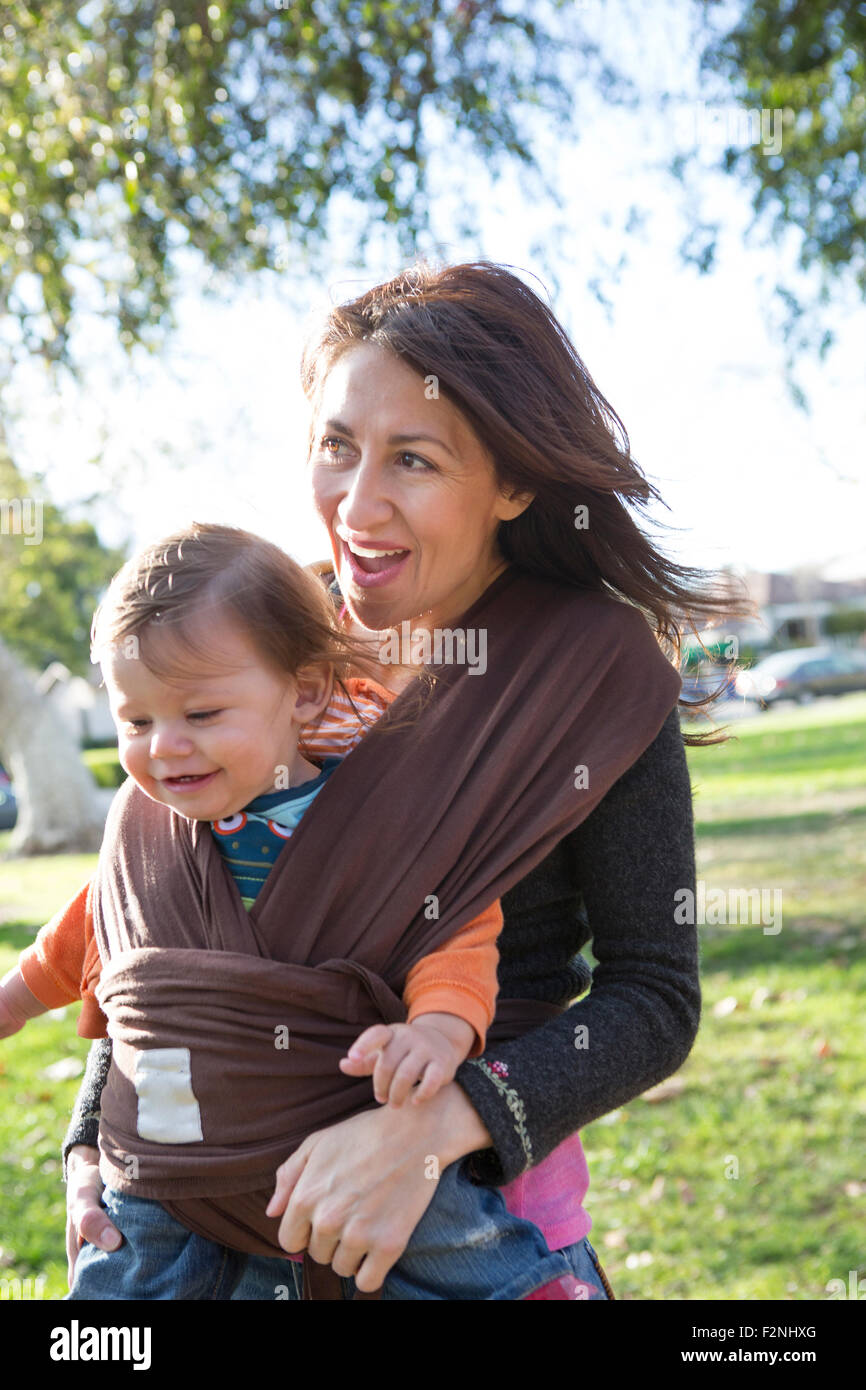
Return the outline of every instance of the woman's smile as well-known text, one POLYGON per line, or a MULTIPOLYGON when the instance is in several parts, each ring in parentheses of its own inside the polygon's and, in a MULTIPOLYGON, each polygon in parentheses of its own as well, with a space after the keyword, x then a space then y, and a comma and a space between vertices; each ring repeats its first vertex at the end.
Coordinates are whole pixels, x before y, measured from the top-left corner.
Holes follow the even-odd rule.
POLYGON ((337 526, 336 531, 341 540, 343 554, 351 572, 354 582, 365 588, 373 588, 388 584, 395 580, 410 556, 410 549, 397 547, 389 542, 375 543, 371 541, 360 543, 344 536, 341 527, 337 526))

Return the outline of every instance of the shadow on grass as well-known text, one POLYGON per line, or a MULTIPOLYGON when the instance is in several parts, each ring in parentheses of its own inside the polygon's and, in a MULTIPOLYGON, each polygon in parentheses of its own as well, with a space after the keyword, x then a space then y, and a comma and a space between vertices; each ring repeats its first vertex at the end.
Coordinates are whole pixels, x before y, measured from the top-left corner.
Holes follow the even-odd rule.
POLYGON ((41 924, 35 924, 22 921, 13 921, 0 924, 0 947, 5 947, 20 952, 32 944, 41 924))
POLYGON ((760 924, 732 926, 711 925, 698 928, 702 976, 710 976, 717 971, 734 976, 749 975, 758 970, 783 964, 785 968, 806 969, 825 964, 832 958, 846 960, 854 950, 862 952, 862 936, 856 947, 840 947, 840 940, 849 939, 857 934, 850 924, 839 924, 837 919, 828 918, 826 927, 816 926, 816 919, 811 917, 808 924, 786 923, 777 935, 764 935, 760 924))
POLYGON ((750 837, 797 833, 821 834, 830 832, 850 820, 866 818, 866 805, 847 809, 843 811, 807 812, 776 816, 761 816, 740 820, 696 821, 696 833, 699 840, 746 836, 750 837))

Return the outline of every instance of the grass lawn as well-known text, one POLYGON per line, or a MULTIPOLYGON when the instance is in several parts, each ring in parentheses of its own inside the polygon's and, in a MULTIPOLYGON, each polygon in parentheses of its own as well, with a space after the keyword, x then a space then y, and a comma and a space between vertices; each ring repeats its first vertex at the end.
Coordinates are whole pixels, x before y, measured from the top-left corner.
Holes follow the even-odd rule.
POLYGON ((748 923, 700 925, 704 1007, 702 1027, 690 1058, 670 1082, 582 1131, 592 1180, 589 1197, 594 1244, 619 1297, 645 1299, 823 1299, 828 1281, 864 1268, 863 1230, 866 1211, 866 1075, 863 1062, 866 869, 866 696, 856 695, 728 725, 737 741, 689 752, 696 822, 698 878, 710 889, 779 889, 782 903, 782 930, 766 933, 756 912, 748 923))
MULTIPOLYGON (((591 1236, 620 1299, 823 1299, 828 1281, 865 1273, 862 1236, 866 1206, 866 1089, 862 1056, 866 957, 863 950, 866 888, 866 696, 858 695, 730 724, 734 739, 722 746, 689 750, 698 840, 698 877, 705 883, 709 910, 712 890, 779 890, 782 930, 765 932, 760 919, 700 926, 705 1018, 692 1054, 675 1078, 583 1131, 592 1180, 588 1203, 595 1224, 591 1236)), ((45 1298, 65 1293, 64 1198, 58 1153, 88 1045, 75 1034, 77 1006, 33 1021, 23 1033, 0 1044, 0 1183, 3 1194, 0 1278, 42 1278, 45 1298)), ((87 878, 94 857, 58 857, 0 863, 0 973, 5 973, 36 930, 87 878)))

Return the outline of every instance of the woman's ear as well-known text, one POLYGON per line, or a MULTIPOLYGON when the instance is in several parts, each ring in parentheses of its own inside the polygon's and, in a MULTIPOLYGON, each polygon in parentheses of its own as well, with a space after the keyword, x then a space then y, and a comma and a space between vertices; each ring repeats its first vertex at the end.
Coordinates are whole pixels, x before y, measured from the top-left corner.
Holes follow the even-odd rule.
POLYGON ((530 491, 523 492, 506 488, 501 488, 496 508, 497 518, 501 521, 510 521, 523 513, 534 501, 535 493, 530 491))
POLYGON ((296 719, 301 724, 306 724, 317 718, 327 706, 331 696, 333 685, 333 669, 328 663, 315 663, 301 668, 296 674, 294 680, 296 691, 296 719))

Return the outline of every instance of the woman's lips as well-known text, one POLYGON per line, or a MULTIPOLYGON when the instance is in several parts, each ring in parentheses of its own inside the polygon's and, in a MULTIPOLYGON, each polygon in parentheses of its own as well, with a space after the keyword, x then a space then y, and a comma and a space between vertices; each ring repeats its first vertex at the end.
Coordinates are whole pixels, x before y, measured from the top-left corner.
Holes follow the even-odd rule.
POLYGON ((206 774, 197 775, 162 779, 161 785, 168 790, 175 794, 197 791, 208 784, 217 775, 216 771, 206 774))
MULTIPOLYGON (((349 567, 353 581, 358 585, 365 588, 380 587, 389 583, 396 577, 409 558, 411 552, 407 550, 395 556, 383 556, 376 559, 356 556, 345 540, 341 539, 341 547, 344 558, 349 567)), ((374 548, 391 549, 395 547, 383 546, 374 548)))

